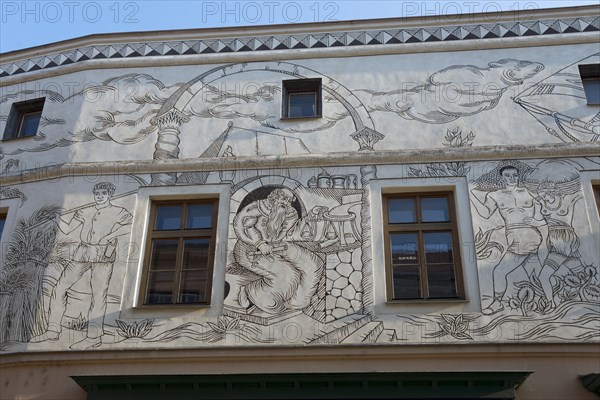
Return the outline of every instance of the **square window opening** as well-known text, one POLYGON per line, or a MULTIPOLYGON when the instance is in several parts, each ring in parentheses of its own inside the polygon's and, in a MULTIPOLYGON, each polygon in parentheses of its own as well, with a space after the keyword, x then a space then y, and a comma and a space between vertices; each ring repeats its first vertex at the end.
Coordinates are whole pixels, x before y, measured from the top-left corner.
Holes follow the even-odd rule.
POLYGON ((588 105, 600 105, 600 64, 588 64, 584 65, 579 65, 579 71, 588 105))
POLYGON ((411 300, 465 299, 454 200, 452 192, 434 192, 419 194, 397 194, 384 196, 384 229, 387 293, 388 301, 411 300))
POLYGON ((40 125, 43 109, 45 102, 45 98, 40 98, 34 100, 26 101, 12 104, 5 130, 3 137, 4 140, 23 138, 35 136, 37 133, 40 125))
POLYGON ((321 78, 317 79, 309 79, 289 80, 283 81, 282 118, 301 118, 322 117, 322 91, 321 78))
POLYGON ((597 208, 600 215, 600 184, 594 184, 592 187, 596 203, 597 208))
POLYGON ((2 233, 6 224, 7 216, 7 212, 0 211, 0 240, 2 237, 2 233))
POLYGON ((154 201, 151 206, 149 229, 142 282, 143 305, 209 305, 211 296, 213 269, 215 254, 218 199, 154 201))

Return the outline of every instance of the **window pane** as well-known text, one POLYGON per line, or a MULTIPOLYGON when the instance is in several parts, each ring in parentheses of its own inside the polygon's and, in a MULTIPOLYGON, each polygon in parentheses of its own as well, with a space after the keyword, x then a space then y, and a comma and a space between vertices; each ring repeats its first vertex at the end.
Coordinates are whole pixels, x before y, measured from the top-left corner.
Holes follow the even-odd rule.
POLYGON ((186 229, 198 229, 211 228, 212 224, 212 204, 196 204, 194 205, 188 205, 188 211, 186 225, 186 229))
POLYGON ((184 241, 184 252, 183 269, 199 269, 206 270, 208 265, 208 254, 210 241, 207 237, 206 239, 188 239, 184 241))
POLYGON ((180 224, 182 207, 179 205, 173 205, 169 206, 157 206, 157 212, 155 230, 175 230, 180 229, 181 223, 180 224))
POLYGON ((417 233, 390 234, 392 259, 393 283, 393 299, 413 299, 421 297, 419 279, 418 250, 417 233))
POLYGON ((428 232, 423 234, 425 244, 426 260, 427 264, 436 263, 454 263, 453 257, 452 234, 451 232, 428 232))
POLYGON ((418 264, 418 254, 417 233, 409 233, 405 234, 390 234, 391 246, 392 265, 397 265, 418 264))
POLYGON ((291 93, 288 95, 289 103, 289 117, 302 117, 315 116, 317 115, 316 108, 317 98, 317 94, 313 92, 307 93, 291 93))
POLYGON ((429 298, 453 298, 458 297, 454 273, 454 264, 436 264, 434 265, 428 265, 427 269, 427 273, 429 292, 429 298))
POLYGON ((2 232, 3 232, 6 220, 6 217, 2 216, 1 218, 0 216, 0 237, 2 236, 2 232))
POLYGON ((147 304, 159 304, 172 303, 172 298, 174 278, 174 272, 151 272, 149 277, 148 290, 146 301, 147 304))
POLYGON ((600 79, 584 79, 583 82, 584 89, 587 100, 587 104, 600 104, 600 79))
POLYGON ((407 266, 393 267, 393 299, 414 299, 421 298, 419 279, 419 267, 415 265, 413 266, 407 266))
POLYGON ((41 112, 36 112, 38 113, 25 114, 22 119, 21 124, 21 128, 19 134, 20 137, 31 136, 35 135, 37 132, 41 116, 41 112))
POLYGON ((415 199, 411 198, 404 199, 388 199, 388 205, 389 223, 412 223, 416 222, 416 214, 415 199))
POLYGON ((205 296, 206 290, 206 271, 185 271, 182 275, 181 303, 201 303, 206 302, 205 296))
POLYGON ((176 265, 176 259, 178 243, 178 240, 152 240, 152 251, 150 265, 150 270, 174 270, 176 265))
POLYGON ((422 222, 446 222, 450 221, 449 214, 448 202, 448 198, 444 197, 438 197, 434 198, 421 198, 421 212, 422 222))

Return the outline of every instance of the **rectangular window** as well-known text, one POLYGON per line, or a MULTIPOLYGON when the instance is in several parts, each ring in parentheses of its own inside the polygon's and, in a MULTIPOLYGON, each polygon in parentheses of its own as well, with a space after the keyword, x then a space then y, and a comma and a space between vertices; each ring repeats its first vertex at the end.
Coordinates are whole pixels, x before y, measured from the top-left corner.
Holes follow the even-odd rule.
POLYGON ((453 194, 449 192, 435 192, 423 194, 397 194, 384 196, 384 233, 388 300, 449 299, 464 299, 464 295, 453 194))
POLYGON ((45 102, 45 98, 41 98, 39 99, 31 100, 12 104, 11 109, 3 137, 4 140, 21 138, 35 136, 38 131, 41 119, 43 107, 45 102))
POLYGON ((317 79, 307 79, 289 80, 283 81, 282 118, 295 118, 318 117, 322 116, 322 99, 321 78, 317 79))
POLYGON ((212 274, 214 260, 218 205, 216 200, 201 200, 177 201, 162 201, 152 203, 148 240, 144 263, 144 304, 209 304, 211 296, 212 274))
POLYGON ((0 240, 2 237, 2 232, 4 231, 4 227, 6 223, 7 215, 8 214, 4 212, 0 212, 0 240))
POLYGON ((600 64, 589 64, 585 65, 580 65, 578 66, 588 105, 600 105, 600 64))

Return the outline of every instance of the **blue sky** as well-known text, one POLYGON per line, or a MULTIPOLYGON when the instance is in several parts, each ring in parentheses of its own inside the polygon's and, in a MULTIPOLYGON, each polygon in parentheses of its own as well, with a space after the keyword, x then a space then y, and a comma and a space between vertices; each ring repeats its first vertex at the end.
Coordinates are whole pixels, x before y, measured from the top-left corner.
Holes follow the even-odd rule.
POLYGON ((69 0, 59 1, 42 1, 0 0, 0 53, 36 46, 81 36, 99 33, 145 31, 236 26, 251 26, 284 23, 314 22, 428 15, 437 15, 452 24, 452 15, 459 13, 480 12, 487 13, 502 10, 511 10, 517 16, 534 15, 538 9, 568 6, 598 4, 598 0, 544 1, 421 1, 375 1, 347 0, 325 1, 307 0, 285 1, 270 0, 244 1, 147 0, 129 1, 104 0, 86 1, 69 0))

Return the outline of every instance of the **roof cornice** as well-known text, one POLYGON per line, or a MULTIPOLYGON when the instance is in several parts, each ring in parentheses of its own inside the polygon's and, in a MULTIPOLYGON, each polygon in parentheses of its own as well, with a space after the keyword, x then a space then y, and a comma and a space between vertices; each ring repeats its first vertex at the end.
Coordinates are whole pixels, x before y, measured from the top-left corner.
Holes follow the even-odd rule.
MULTIPOLYGON (((577 35, 576 43, 586 42, 595 43, 600 37, 600 6, 542 9, 522 16, 513 12, 366 20, 207 29, 122 33, 92 35, 12 52, 0 54, 0 77, 4 78, 84 63, 99 61, 169 57, 178 56, 182 60, 188 57, 201 56, 213 62, 223 62, 212 58, 216 55, 243 54, 245 58, 252 59, 251 54, 259 54, 263 58, 271 58, 275 53, 317 50, 315 57, 340 56, 335 51, 362 49, 364 55, 371 55, 371 49, 376 49, 375 54, 392 54, 400 52, 399 48, 414 48, 418 45, 429 46, 434 52, 441 44, 448 45, 450 52, 458 41, 477 47, 512 47, 506 43, 518 39, 536 40, 552 37, 552 41, 540 41, 540 45, 573 43, 569 38, 577 35)), ((0 86, 11 83, 4 81, 0 86)), ((417 48, 416 52, 427 50, 417 48)), ((515 42, 514 47, 522 45, 515 42)))

